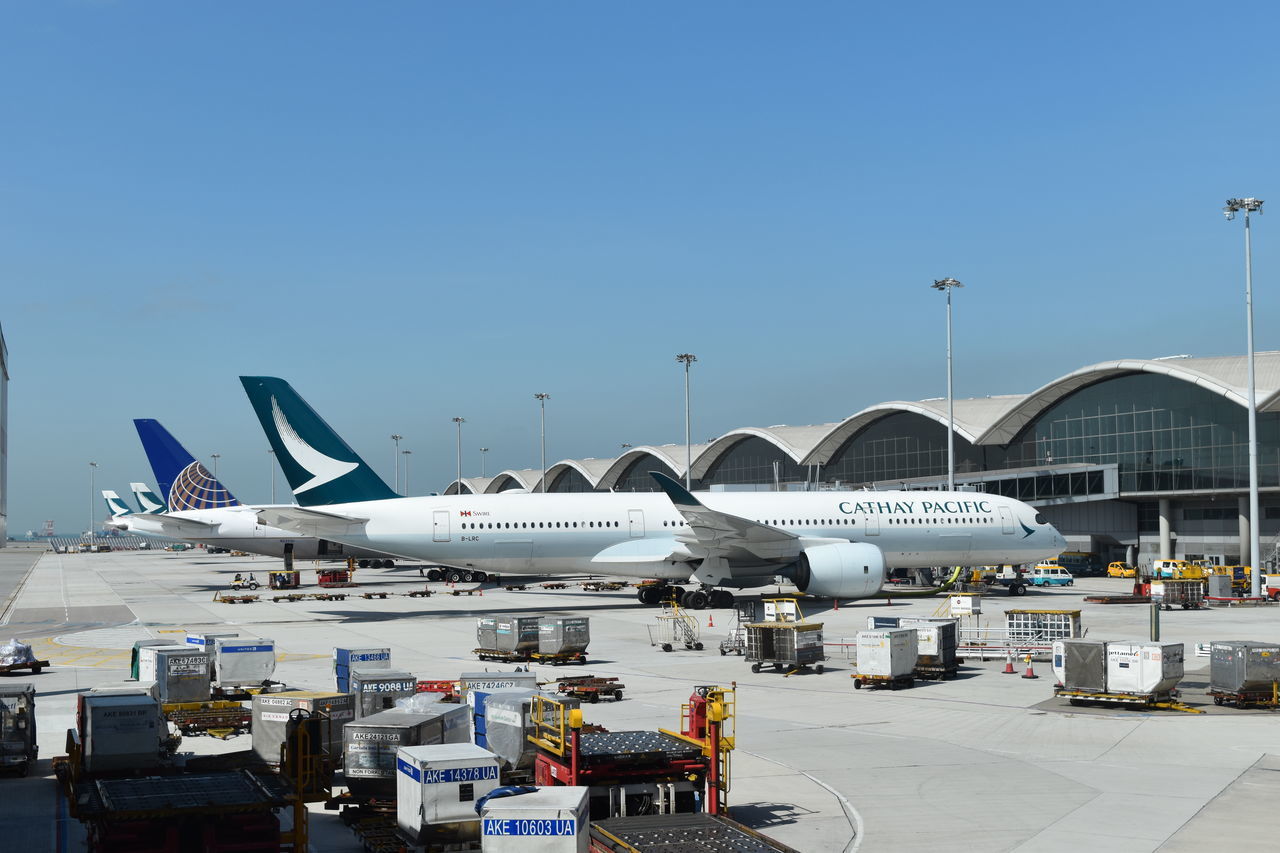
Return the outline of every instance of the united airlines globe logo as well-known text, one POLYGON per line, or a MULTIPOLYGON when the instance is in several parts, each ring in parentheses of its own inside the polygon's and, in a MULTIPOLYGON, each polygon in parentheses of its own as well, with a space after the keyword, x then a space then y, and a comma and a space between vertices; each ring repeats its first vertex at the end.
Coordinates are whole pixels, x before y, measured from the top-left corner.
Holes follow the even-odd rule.
POLYGON ((216 508, 235 505, 236 501, 224 487, 197 461, 193 461, 179 474, 171 488, 169 503, 172 511, 216 508))

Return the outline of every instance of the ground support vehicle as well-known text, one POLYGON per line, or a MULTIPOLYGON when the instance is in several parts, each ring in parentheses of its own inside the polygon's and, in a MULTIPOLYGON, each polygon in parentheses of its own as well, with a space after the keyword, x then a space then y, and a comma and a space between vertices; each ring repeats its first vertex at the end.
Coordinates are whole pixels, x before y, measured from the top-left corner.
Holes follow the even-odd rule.
POLYGON ((679 850, 734 851, 738 853, 799 853, 795 849, 786 846, 724 816, 699 813, 667 815, 636 815, 592 822, 590 848, 593 853, 630 853, 637 850, 679 850))
POLYGON ((26 670, 30 670, 32 674, 37 674, 41 672, 43 668, 50 666, 49 660, 31 660, 26 662, 0 665, 0 674, 7 674, 26 670))
POLYGON ((224 603, 252 603, 259 600, 259 595, 224 595, 220 594, 215 596, 215 600, 224 603))
POLYGON ((268 573, 268 587, 273 590, 295 589, 300 587, 300 572, 297 570, 273 570, 268 573))
POLYGON ((854 681, 854 689, 860 689, 866 687, 870 689, 888 689, 893 690, 910 688, 914 686, 914 675, 889 676, 855 674, 851 676, 854 681))
POLYGON ((1235 692, 1230 692, 1212 688, 1207 691, 1213 698, 1214 704, 1219 706, 1231 704, 1238 708, 1253 707, 1280 707, 1280 686, 1274 682, 1270 690, 1255 690, 1235 692))
POLYGON ((703 644, 699 639, 699 627, 696 619, 685 612, 679 605, 671 604, 663 608, 663 613, 656 617, 656 624, 648 627, 650 645, 660 647, 663 652, 671 652, 677 645, 689 650, 703 650, 703 644))
POLYGON ((772 665, 775 671, 807 671, 811 665, 818 674, 823 673, 825 656, 822 637, 822 623, 789 622, 762 622, 745 624, 747 645, 746 660, 752 662, 752 673, 758 673, 767 665, 772 665))
POLYGON ((415 693, 432 693, 441 694, 442 697, 440 701, 450 703, 458 702, 460 694, 459 683, 455 680, 418 680, 415 693))
POLYGON ((20 776, 26 776, 32 763, 38 759, 36 719, 36 692, 34 686, 28 683, 0 684, 0 769, 16 771, 20 776))
POLYGON ((478 648, 472 651, 481 660, 513 663, 526 662, 536 662, 558 666, 566 664, 586 664, 588 658, 584 652, 570 652, 558 654, 546 654, 534 651, 519 650, 515 651, 508 651, 492 649, 478 648))
POLYGON ((958 673, 959 666, 964 660, 960 658, 952 658, 948 663, 931 663, 925 664, 917 663, 914 672, 915 677, 924 680, 945 680, 955 678, 958 673))
POLYGON ((408 597, 430 597, 433 593, 433 591, 429 589, 425 588, 421 590, 415 590, 404 594, 408 597))
POLYGON ((1198 609, 1204 606, 1204 584, 1199 580, 1167 580, 1162 582, 1156 581, 1151 584, 1151 597, 1153 602, 1161 605, 1164 610, 1172 610, 1175 606, 1184 609, 1198 609))
POLYGON ((1178 700, 1179 692, 1175 690, 1152 693, 1124 693, 1075 690, 1061 686, 1054 686, 1054 696, 1061 698, 1067 698, 1072 705, 1082 705, 1090 703, 1112 704, 1137 706, 1143 708, 1182 711, 1190 713, 1204 713, 1203 711, 1186 705, 1178 700))
POLYGON ((323 569, 317 571, 317 578, 319 586, 327 588, 340 587, 351 587, 357 585, 352 581, 353 573, 350 569, 323 569))
POLYGON ((249 732, 252 718, 251 710, 238 702, 225 700, 203 702, 166 704, 161 707, 167 720, 177 726, 183 735, 196 735, 203 734, 222 739, 249 732))
POLYGON ((617 591, 625 588, 627 584, 619 582, 589 581, 581 584, 582 589, 588 591, 617 591))
POLYGON ((556 680, 556 691, 591 703, 599 702, 601 698, 611 698, 616 701, 622 700, 624 684, 618 682, 618 677, 599 677, 588 675, 572 677, 560 678, 556 680))
POLYGON ((280 602, 284 601, 295 602, 306 600, 337 601, 343 601, 347 597, 347 593, 289 593, 282 595, 272 596, 272 602, 280 602))
POLYGON ((1111 562, 1107 568, 1107 576, 1113 578, 1127 578, 1132 579, 1137 577, 1137 568, 1126 563, 1122 562, 1111 562))
POLYGON ((256 590, 260 587, 257 581, 251 574, 248 578, 242 578, 238 577, 231 582, 229 586, 233 591, 252 590, 256 590))

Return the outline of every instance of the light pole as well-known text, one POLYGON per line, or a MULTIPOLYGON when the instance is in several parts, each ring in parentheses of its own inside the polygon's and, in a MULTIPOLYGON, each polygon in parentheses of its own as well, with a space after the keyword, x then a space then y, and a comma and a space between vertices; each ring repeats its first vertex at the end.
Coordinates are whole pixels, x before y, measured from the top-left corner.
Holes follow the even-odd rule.
POLYGON ((541 433, 541 491, 545 494, 546 490, 545 473, 546 473, 545 456, 545 401, 551 396, 547 393, 538 392, 533 395, 539 401, 540 405, 541 433))
POLYGON ((271 503, 276 504, 276 490, 275 469, 275 450, 270 448, 267 450, 269 461, 271 488, 271 503))
POLYGON ((691 443, 690 398, 690 365, 698 360, 695 354, 683 353, 676 356, 676 360, 684 364, 685 388, 685 427, 686 449, 686 461, 685 484, 687 490, 691 490, 691 443))
POLYGON ((952 298, 951 293, 952 289, 965 286, 953 278, 944 278, 933 283, 932 288, 946 292, 947 298, 947 388, 948 410, 948 491, 955 491, 954 435, 955 429, 954 413, 952 357, 952 298))
POLYGON ((1244 211, 1246 310, 1247 315, 1248 385, 1248 403, 1250 534, 1251 595, 1256 598, 1261 595, 1261 578, 1260 527, 1256 399, 1251 256, 1251 230, 1250 213, 1255 212, 1261 214, 1263 201, 1255 198, 1235 198, 1227 200, 1223 211, 1228 221, 1233 220, 1238 211, 1244 211))
POLYGON ((394 444, 393 455, 393 463, 395 471, 395 492, 401 495, 399 476, 399 461, 400 457, 398 443, 404 437, 400 434, 391 434, 390 437, 394 444))
POLYGON ((211 458, 213 462, 213 469, 212 473, 215 480, 217 479, 218 465, 218 461, 222 454, 216 453, 211 454, 211 458))
POLYGON ((481 455, 482 469, 481 477, 484 478, 486 475, 486 455, 489 450, 489 447, 481 447, 479 450, 481 455))
POLYGON ((407 497, 410 491, 409 483, 410 463, 411 450, 407 449, 400 452, 404 459, 404 493, 407 497))
POLYGON ((95 461, 89 461, 90 483, 90 503, 88 535, 92 539, 94 528, 94 514, 96 483, 96 470, 99 464, 95 461))
POLYGON ((456 456, 457 460, 457 493, 461 494, 462 464, 462 454, 461 431, 462 424, 466 422, 464 417, 453 417, 452 420, 455 424, 457 429, 457 452, 456 456))

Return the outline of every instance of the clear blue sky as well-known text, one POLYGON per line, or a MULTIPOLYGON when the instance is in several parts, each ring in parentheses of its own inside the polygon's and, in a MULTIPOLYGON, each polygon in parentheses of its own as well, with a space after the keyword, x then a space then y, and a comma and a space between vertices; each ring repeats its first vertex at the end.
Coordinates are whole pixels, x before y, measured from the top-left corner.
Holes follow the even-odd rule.
MULTIPOLYGON (((464 416, 465 474, 479 474, 479 445, 489 446, 488 471, 538 466, 536 391, 548 391, 548 459, 615 455, 620 445, 683 441, 682 377, 675 353, 694 351, 695 439, 743 426, 836 421, 873 403, 945 393, 944 303, 930 281, 956 276, 956 395, 1027 392, 1077 367, 1110 358, 1243 352, 1242 227, 1218 213, 1228 195, 1277 196, 1277 13, 1274 3, 886 4, 843 2, 94 2, 1 0, 0 315, 10 352, 9 531, 19 534, 51 517, 63 533, 85 529, 89 511, 88 460, 100 462, 96 485, 125 492, 130 480, 152 479, 130 419, 159 418, 199 457, 220 452, 223 481, 245 501, 268 499, 267 446, 236 377, 247 373, 285 376, 390 480, 392 432, 413 452, 413 491, 440 489, 454 476, 454 415, 464 416)), ((1254 231, 1259 349, 1280 349, 1276 294, 1280 219, 1263 216, 1254 231)))

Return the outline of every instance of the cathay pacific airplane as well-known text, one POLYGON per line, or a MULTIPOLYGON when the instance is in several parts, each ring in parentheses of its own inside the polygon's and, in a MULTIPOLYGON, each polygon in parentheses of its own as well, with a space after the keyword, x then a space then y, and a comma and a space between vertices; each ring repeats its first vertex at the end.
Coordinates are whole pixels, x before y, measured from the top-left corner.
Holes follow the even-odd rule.
MULTIPOLYGON (((398 497, 284 380, 268 377, 240 377, 300 507, 263 507, 258 514, 268 524, 450 566, 483 581, 488 574, 586 574, 649 578, 699 585, 681 594, 686 607, 731 606, 732 595, 719 587, 743 588, 769 585, 778 574, 792 579, 801 592, 842 599, 869 597, 881 591, 887 567, 1019 564, 1061 553, 1065 540, 1030 506, 1009 498, 977 493, 925 492, 690 493, 672 479, 654 473, 663 492, 513 494, 398 497)), ((639 591, 641 602, 657 603, 664 591, 651 585, 639 591)))
POLYGON ((133 514, 133 510, 120 497, 117 493, 112 490, 102 490, 101 494, 107 504, 110 514, 108 525, 112 522, 125 516, 133 514))
POLYGON ((265 525, 258 520, 257 507, 243 505, 156 420, 138 418, 134 423, 156 477, 160 498, 141 483, 130 484, 145 512, 112 518, 112 524, 133 532, 157 535, 268 556, 283 557, 287 552, 301 560, 330 560, 357 557, 361 566, 394 567, 394 557, 389 554, 304 535, 265 525))

